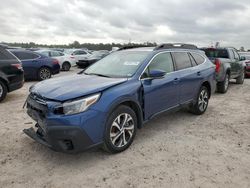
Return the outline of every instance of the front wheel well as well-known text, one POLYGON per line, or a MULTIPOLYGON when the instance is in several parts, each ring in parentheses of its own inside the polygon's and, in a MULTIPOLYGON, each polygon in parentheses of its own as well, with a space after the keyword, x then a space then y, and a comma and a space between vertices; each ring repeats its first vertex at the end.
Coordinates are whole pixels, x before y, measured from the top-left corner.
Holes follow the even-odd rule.
POLYGON ((137 122, 138 128, 141 128, 142 126, 142 121, 143 123, 142 117, 142 113, 141 109, 137 103, 132 101, 124 101, 126 102, 121 102, 123 103, 119 104, 119 106, 122 105, 130 107, 136 114, 137 118, 137 122))
POLYGON ((209 82, 208 81, 204 81, 206 82, 203 82, 202 86, 204 86, 208 89, 209 95, 209 99, 211 96, 211 86, 209 82))

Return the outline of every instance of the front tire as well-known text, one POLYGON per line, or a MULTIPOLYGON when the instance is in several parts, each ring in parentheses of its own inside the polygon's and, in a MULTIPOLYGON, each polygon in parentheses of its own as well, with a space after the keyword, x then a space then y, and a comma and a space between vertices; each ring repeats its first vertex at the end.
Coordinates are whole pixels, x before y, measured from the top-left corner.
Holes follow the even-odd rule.
POLYGON ((230 75, 227 73, 225 76, 225 78, 223 82, 218 82, 217 85, 217 91, 220 93, 226 93, 229 87, 230 75))
POLYGON ((190 107, 190 111, 194 114, 198 115, 202 115, 206 110, 208 106, 209 100, 209 95, 208 88, 204 86, 203 85, 200 89, 197 99, 195 104, 194 104, 190 107))
POLYGON ((6 96, 8 91, 6 86, 5 83, 3 83, 0 79, 0 102, 4 100, 6 96))
POLYGON ((40 81, 45 80, 51 78, 52 73, 50 69, 46 67, 43 67, 39 69, 38 74, 38 80, 40 81))
POLYGON ((121 152, 125 150, 131 145, 136 134, 137 126, 137 118, 135 113, 131 108, 121 105, 123 106, 119 106, 116 110, 114 110, 108 119, 107 124, 106 122, 106 127, 104 139, 104 146, 103 148, 107 151, 111 153, 117 153, 121 152))

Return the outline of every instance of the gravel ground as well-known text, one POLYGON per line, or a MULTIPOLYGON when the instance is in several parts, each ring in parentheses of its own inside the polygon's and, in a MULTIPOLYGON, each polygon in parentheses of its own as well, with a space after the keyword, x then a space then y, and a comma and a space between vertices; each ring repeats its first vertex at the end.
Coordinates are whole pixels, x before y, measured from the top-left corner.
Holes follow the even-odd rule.
MULTIPOLYGON (((201 116, 196 116, 183 111, 175 113, 162 114, 145 125, 143 129, 139 130, 136 138, 130 148, 122 153, 114 155, 107 154, 101 150, 94 150, 75 155, 57 153, 35 142, 22 133, 23 129, 33 126, 34 122, 27 116, 22 106, 28 94, 28 88, 36 82, 27 82, 23 88, 8 95, 6 100, 0 104, 0 123, 1 127, 0 134, 0 187, 51 187, 55 188, 68 187, 183 187, 250 187, 250 78, 242 85, 231 84, 228 93, 224 95, 216 94, 211 98, 207 112, 201 116)), ((75 69, 69 72, 64 72, 57 76, 72 74, 80 70, 75 69)))

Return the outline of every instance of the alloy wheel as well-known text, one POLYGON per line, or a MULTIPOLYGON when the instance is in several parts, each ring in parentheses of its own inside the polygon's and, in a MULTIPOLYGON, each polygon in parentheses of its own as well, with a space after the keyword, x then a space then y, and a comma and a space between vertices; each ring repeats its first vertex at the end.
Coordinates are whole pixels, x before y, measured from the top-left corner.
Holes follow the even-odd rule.
POLYGON ((128 113, 124 113, 119 115, 118 116, 113 122, 111 126, 110 133, 110 139, 113 145, 114 146, 119 148, 123 147, 128 144, 132 137, 133 137, 135 126, 133 118, 128 113))
POLYGON ((40 71, 39 75, 40 75, 41 80, 49 79, 51 77, 51 73, 49 69, 45 68, 42 68, 40 71))
POLYGON ((205 89, 203 89, 200 93, 198 102, 198 106, 200 111, 203 112, 206 110, 208 103, 208 99, 209 99, 207 90, 205 89))

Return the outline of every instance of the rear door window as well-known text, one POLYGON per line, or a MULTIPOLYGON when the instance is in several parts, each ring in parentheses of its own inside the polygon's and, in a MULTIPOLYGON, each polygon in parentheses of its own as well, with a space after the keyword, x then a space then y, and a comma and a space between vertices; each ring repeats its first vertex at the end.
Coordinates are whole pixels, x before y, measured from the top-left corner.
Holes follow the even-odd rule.
POLYGON ((181 70, 192 67, 192 66, 189 56, 187 52, 173 52, 174 60, 175 58, 176 68, 177 70, 181 70))

